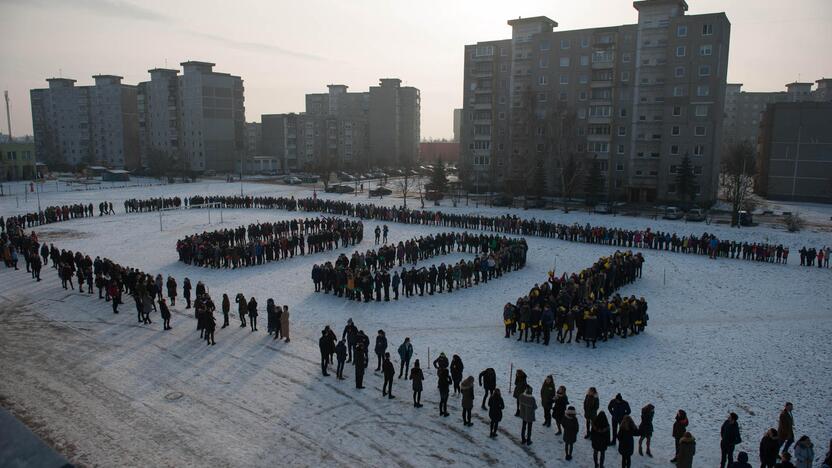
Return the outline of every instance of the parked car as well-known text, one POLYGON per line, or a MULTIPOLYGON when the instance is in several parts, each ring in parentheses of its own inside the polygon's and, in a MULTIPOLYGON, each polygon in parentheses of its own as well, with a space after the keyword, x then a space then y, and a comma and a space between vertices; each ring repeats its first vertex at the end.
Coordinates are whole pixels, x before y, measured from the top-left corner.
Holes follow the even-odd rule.
POLYGON ((610 214, 613 212, 612 208, 609 204, 605 203, 601 203, 601 204, 596 205, 594 209, 594 212, 600 214, 610 214))
POLYGON ((671 206, 665 208, 665 213, 664 211, 663 219, 672 220, 678 220, 683 218, 684 212, 680 209, 676 207, 671 206))
POLYGON ((301 184, 302 182, 303 181, 299 178, 294 176, 288 176, 284 178, 284 182, 291 185, 301 184))
POLYGON ((348 193, 353 193, 354 189, 352 186, 340 184, 330 184, 325 190, 325 192, 330 193, 341 193, 339 194, 348 193))
POLYGON ((338 179, 343 182, 352 182, 356 180, 357 179, 353 176, 347 173, 341 173, 338 175, 338 179))
POLYGON ((738 216, 739 222, 741 226, 754 226, 752 213, 748 211, 743 210, 738 212, 738 216))
POLYGON ((379 186, 369 191, 369 195, 373 197, 377 196, 381 196, 388 195, 392 194, 392 190, 382 186, 379 186))
POLYGON ((697 222, 701 222, 705 220, 706 214, 704 210, 700 208, 693 208, 686 213, 685 218, 688 221, 697 222))

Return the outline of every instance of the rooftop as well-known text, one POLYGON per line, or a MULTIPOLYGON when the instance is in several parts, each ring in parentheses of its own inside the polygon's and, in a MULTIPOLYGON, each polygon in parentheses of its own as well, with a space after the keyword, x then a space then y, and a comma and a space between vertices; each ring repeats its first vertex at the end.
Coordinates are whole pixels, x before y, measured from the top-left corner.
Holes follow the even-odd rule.
POLYGON ((554 28, 558 26, 557 22, 545 16, 538 16, 534 17, 530 17, 526 18, 519 17, 516 19, 506 21, 508 25, 512 26, 530 23, 543 22, 554 28))

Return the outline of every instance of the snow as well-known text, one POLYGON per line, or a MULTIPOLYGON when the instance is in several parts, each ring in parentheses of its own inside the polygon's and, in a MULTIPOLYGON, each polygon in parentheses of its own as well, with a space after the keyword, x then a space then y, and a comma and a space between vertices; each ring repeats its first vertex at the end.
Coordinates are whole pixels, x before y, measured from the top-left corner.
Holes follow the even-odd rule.
MULTIPOLYGON (((237 270, 209 270, 178 263, 174 242, 183 235, 253 222, 316 216, 275 210, 222 210, 222 225, 218 210, 200 210, 163 212, 159 231, 159 213, 123 214, 122 200, 132 198, 240 193, 240 183, 198 183, 41 194, 41 204, 112 201, 118 215, 58 223, 34 229, 43 240, 153 272, 205 281, 216 303, 223 293, 254 295, 262 305, 269 296, 291 308, 292 343, 273 342, 264 331, 252 333, 232 318, 232 327, 216 331, 217 346, 207 347, 198 339, 192 312, 176 304, 171 332, 161 332, 161 323, 139 326, 129 301, 115 317, 105 302, 62 289, 53 269, 44 267, 44 282, 34 284, 26 273, 0 269, 0 370, 0 401, 74 462, 107 466, 135 464, 138 459, 150 466, 232 465, 239 466, 310 465, 379 466, 564 464, 562 443, 538 411, 531 448, 519 445, 520 421, 513 417, 513 400, 507 395, 510 368, 526 370, 537 395, 545 374, 554 374, 556 385, 566 385, 571 402, 581 415, 583 394, 590 385, 598 388, 603 406, 619 391, 630 403, 637 423, 642 405, 655 404, 654 460, 634 456, 634 466, 666 466, 674 448, 670 432, 676 409, 687 410, 698 445, 695 466, 716 465, 719 455, 719 427, 729 411, 739 413, 744 442, 738 447, 756 459, 758 441, 766 429, 776 425, 779 410, 787 399, 795 404, 796 435, 809 434, 820 458, 832 433, 832 339, 831 271, 644 250, 644 277, 620 292, 647 298, 651 320, 644 335, 600 344, 594 351, 575 344, 544 346, 503 339, 501 306, 522 296, 554 266, 558 273, 580 270, 615 248, 530 237, 527 267, 499 280, 454 293, 382 303, 357 303, 314 292, 310 277, 311 264, 335 259, 344 249, 237 270), (475 406, 473 428, 463 427, 458 399, 451 397, 450 418, 438 418, 435 372, 427 370, 422 410, 411 407, 409 382, 395 381, 396 400, 381 399, 381 378, 369 368, 364 391, 354 389, 354 382, 321 377, 317 339, 327 323, 339 334, 349 317, 372 338, 384 328, 395 361, 395 348, 408 336, 424 369, 439 352, 461 355, 468 376, 494 366, 507 406, 498 439, 488 439, 487 413, 475 406)), ((699 234, 705 230, 730 239, 786 243, 795 254, 801 245, 832 245, 828 231, 791 233, 766 227, 735 229, 729 227, 637 218, 469 206, 451 207, 446 199, 441 210, 518 216, 699 234)), ((304 187, 246 183, 245 194, 311 196, 304 187)), ((449 229, 389 223, 391 242, 449 229)), ((32 199, 0 198, 2 215, 36 209, 32 199)), ((592 466, 589 441, 578 440, 573 466, 592 466)), ((365 239, 356 249, 373 249, 372 231, 378 223, 365 220, 365 239)), ((316 193, 318 197, 367 202, 366 196, 316 193)), ((615 466, 619 457, 614 447, 607 451, 608 466, 615 466)), ((400 204, 400 199, 386 197, 371 203, 400 204)))

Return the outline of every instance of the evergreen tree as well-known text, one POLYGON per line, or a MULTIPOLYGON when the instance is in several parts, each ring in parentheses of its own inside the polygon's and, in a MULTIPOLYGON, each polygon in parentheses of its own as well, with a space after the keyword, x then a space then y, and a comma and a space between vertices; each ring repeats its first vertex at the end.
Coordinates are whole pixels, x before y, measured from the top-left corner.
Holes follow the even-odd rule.
POLYGON ((597 204, 599 196, 603 188, 603 177, 601 173, 600 165, 597 160, 593 159, 590 163, 590 170, 586 177, 584 189, 585 195, 585 201, 588 206, 593 207, 597 204))
POLYGON ((446 169, 444 164, 441 158, 437 158, 437 162, 433 166, 432 172, 431 173, 430 180, 433 190, 439 194, 443 194, 445 192, 447 184, 447 178, 446 169))
POLYGON ((686 153, 682 160, 681 165, 677 168, 676 179, 677 191, 680 201, 685 205, 689 204, 692 201, 695 194, 695 180, 691 161, 689 155, 686 153))

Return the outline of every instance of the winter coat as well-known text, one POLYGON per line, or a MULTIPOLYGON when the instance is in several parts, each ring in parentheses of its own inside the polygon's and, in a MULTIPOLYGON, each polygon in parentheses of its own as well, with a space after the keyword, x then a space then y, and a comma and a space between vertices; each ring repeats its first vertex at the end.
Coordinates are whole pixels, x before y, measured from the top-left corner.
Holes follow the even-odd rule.
POLYGON ((502 411, 504 408, 504 402, 501 396, 497 395, 491 395, 488 401, 489 413, 489 417, 491 421, 497 422, 501 421, 502 417, 502 411))
POLYGON ((471 375, 461 382, 460 388, 462 395, 462 399, 461 404, 463 409, 472 409, 474 401, 474 380, 471 375))
POLYGON ((513 397, 517 399, 524 393, 527 385, 527 379, 526 374, 521 370, 517 370, 515 377, 515 387, 513 393, 513 397))
POLYGON ((413 348, 411 342, 403 343, 398 347, 398 353, 400 358, 402 362, 409 362, 412 356, 413 352, 413 348))
POLYGON ((591 437, 590 435, 593 450, 600 451, 605 451, 609 445, 610 441, 610 428, 607 424, 606 426, 599 428, 593 426, 591 430, 591 437))
POLYGON ((759 450, 759 456, 761 464, 765 464, 772 465, 776 463, 778 459, 780 442, 778 438, 769 437, 767 432, 760 441, 759 450))
POLYGON ((391 361, 388 359, 383 362, 382 367, 382 371, 385 379, 392 380, 395 375, 395 367, 391 361))
POLYGON ((520 405, 520 416, 523 422, 531 423, 535 421, 535 412, 537 408, 537 404, 533 395, 524 393, 518 397, 520 405))
POLYGON ((779 418, 778 429, 778 436, 781 441, 791 440, 794 439, 794 435, 793 428, 794 423, 792 414, 784 409, 780 414, 779 418))
POLYGON ((579 430, 579 425, 577 417, 573 415, 566 415, 561 422, 563 429, 563 439, 565 443, 575 443, 577 439, 577 435, 579 430))
POLYGON ((641 416, 641 421, 639 427, 639 435, 643 437, 652 437, 652 435, 654 430, 653 426, 654 408, 646 406, 642 409, 641 416))
POLYGON ((584 417, 590 421, 594 420, 596 415, 599 408, 600 402, 598 397, 594 395, 586 394, 583 405, 584 417))
POLYGON ((545 379, 540 391, 541 406, 545 408, 551 408, 554 401, 556 390, 555 386, 553 382, 547 382, 545 379))
POLYGON ((461 359, 452 360, 450 367, 451 376, 454 382, 461 382, 464 368, 464 366, 462 362, 461 359))
POLYGON ((686 418, 681 420, 677 419, 674 422, 672 430, 672 437, 675 439, 681 439, 686 431, 688 424, 688 419, 686 418))
POLYGON ((618 450, 621 455, 632 456, 634 451, 634 436, 637 431, 629 430, 620 425, 618 435, 618 450))
POLYGON ((569 400, 567 394, 556 394, 554 401, 554 406, 552 411, 552 415, 556 421, 560 421, 564 418, 566 409, 569 404, 569 400))
POLYGON ((440 393, 444 393, 447 394, 449 390, 451 384, 451 380, 450 375, 448 369, 444 368, 440 368, 437 373, 438 382, 437 383, 440 393))
POLYGON ((342 362, 346 360, 347 354, 347 348, 345 344, 346 343, 340 342, 336 345, 335 349, 336 357, 338 362, 342 362))
POLYGON ((290 335, 289 316, 289 310, 285 308, 280 316, 280 331, 283 337, 289 339, 290 335))
POLYGON ((796 468, 812 468, 812 464, 814 459, 814 455, 813 444, 808 441, 804 443, 799 442, 794 445, 794 459, 796 468))
POLYGON ((170 319, 171 315, 170 311, 166 303, 160 301, 159 306, 160 314, 163 319, 166 320, 170 319))
POLYGON ((487 390, 494 390, 496 387, 496 371, 492 368, 488 368, 480 373, 478 377, 479 384, 483 386, 487 390))
POLYGON ((742 440, 740 434, 739 426, 737 423, 733 423, 726 420, 721 427, 721 447, 726 448, 739 444, 742 440))
POLYGON ((383 355, 387 348, 387 340, 385 336, 380 334, 376 336, 374 349, 375 353, 379 355, 383 355))
POLYGON ((624 416, 631 414, 631 410, 628 402, 624 400, 612 399, 609 404, 608 409, 610 414, 613 420, 618 421, 623 420, 624 416))
POLYGON ((680 440, 679 449, 677 459, 677 468, 693 468, 693 460, 696 449, 696 445, 695 438, 692 437, 688 438, 682 437, 680 440))
POLYGON ((415 368, 410 370, 410 378, 413 382, 412 383, 412 390, 415 392, 423 390, 423 384, 424 376, 421 368, 415 368))

